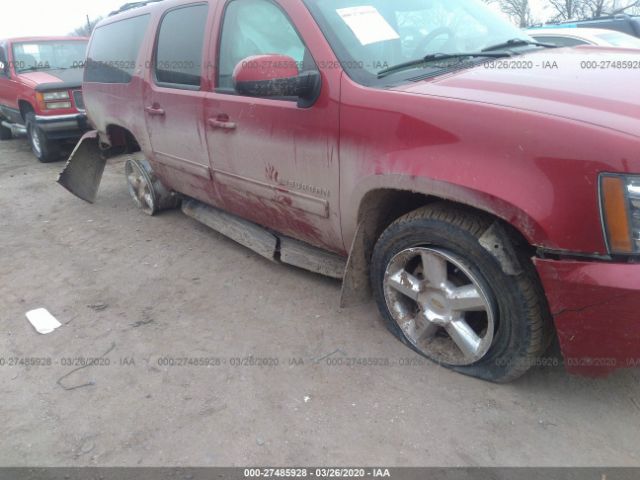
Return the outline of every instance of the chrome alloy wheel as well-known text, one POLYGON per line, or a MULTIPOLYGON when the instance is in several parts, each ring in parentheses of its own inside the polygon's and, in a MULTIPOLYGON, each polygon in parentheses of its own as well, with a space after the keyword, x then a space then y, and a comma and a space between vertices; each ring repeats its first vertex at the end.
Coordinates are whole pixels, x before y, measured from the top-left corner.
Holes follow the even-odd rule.
POLYGON ((35 154, 39 157, 42 155, 42 149, 40 137, 37 130, 35 126, 32 125, 29 130, 30 137, 32 146, 33 149, 35 154))
POLYGON ((496 324, 491 294, 483 281, 473 274, 460 257, 441 249, 420 247, 403 250, 391 259, 386 270, 383 284, 386 303, 389 311, 409 342, 422 353, 436 362, 456 366, 464 366, 476 363, 486 355, 493 342, 496 324))
POLYGON ((151 180, 147 174, 138 162, 131 161, 127 161, 125 167, 125 172, 127 179, 129 192, 135 203, 140 208, 147 214, 152 215, 156 212, 156 201, 151 180))

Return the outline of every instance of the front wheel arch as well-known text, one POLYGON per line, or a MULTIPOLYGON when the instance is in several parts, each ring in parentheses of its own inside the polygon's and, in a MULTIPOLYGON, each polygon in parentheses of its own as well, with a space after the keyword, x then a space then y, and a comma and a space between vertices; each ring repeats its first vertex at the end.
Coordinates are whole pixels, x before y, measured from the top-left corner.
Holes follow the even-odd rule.
MULTIPOLYGON (((490 215, 500 228, 500 234, 506 235, 531 257, 535 255, 536 248, 522 230, 511 224, 505 217, 519 218, 533 229, 534 222, 513 207, 501 206, 500 210, 512 213, 499 216, 495 213, 495 209, 486 207, 486 202, 473 203, 469 201, 454 200, 432 193, 428 194, 391 188, 377 188, 369 191, 362 196, 356 216, 356 225, 349 251, 349 255, 344 277, 341 298, 341 307, 356 306, 367 302, 373 297, 369 283, 370 263, 375 243, 386 228, 403 215, 435 202, 445 202, 451 205, 456 205, 480 215, 490 215)), ((466 200, 472 196, 461 193, 460 198, 466 200)))
POLYGON ((30 113, 34 113, 35 116, 35 109, 31 103, 29 101, 25 100, 19 100, 18 103, 18 107, 25 125, 26 125, 27 119, 27 115, 30 113))

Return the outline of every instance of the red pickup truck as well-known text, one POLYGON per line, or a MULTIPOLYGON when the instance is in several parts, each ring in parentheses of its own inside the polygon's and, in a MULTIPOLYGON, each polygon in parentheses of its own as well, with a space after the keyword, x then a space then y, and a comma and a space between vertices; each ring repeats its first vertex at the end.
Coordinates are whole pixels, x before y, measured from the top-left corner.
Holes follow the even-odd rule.
POLYGON ((90 42, 83 86, 88 116, 97 129, 82 138, 58 181, 82 199, 94 201, 107 158, 125 153, 128 187, 136 203, 149 214, 182 203, 182 211, 273 260, 343 279, 343 305, 361 302, 373 296, 390 331, 409 347, 449 369, 501 383, 516 378, 532 366, 554 362, 542 356, 556 334, 569 370, 595 374, 636 365, 640 356, 640 98, 637 68, 640 51, 585 47, 559 48, 537 43, 476 0, 167 0, 117 14, 99 23, 90 42))
POLYGON ((62 141, 77 140, 88 128, 81 89, 84 62, 88 39, 76 37, 29 37, 0 40, 0 140, 8 140, 14 135, 27 135, 34 153, 41 162, 49 162, 60 158, 59 147, 62 141))

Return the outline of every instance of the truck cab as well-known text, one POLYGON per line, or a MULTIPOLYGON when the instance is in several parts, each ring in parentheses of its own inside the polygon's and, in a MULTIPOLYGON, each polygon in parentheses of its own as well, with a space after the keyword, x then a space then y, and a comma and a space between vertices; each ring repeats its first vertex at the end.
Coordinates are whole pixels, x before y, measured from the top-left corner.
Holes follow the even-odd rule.
POLYGON ((82 92, 82 79, 85 55, 88 39, 81 37, 27 37, 0 40, 0 140, 8 140, 14 136, 27 135, 34 154, 42 163, 60 159, 60 147, 63 142, 77 140, 88 127, 82 92))

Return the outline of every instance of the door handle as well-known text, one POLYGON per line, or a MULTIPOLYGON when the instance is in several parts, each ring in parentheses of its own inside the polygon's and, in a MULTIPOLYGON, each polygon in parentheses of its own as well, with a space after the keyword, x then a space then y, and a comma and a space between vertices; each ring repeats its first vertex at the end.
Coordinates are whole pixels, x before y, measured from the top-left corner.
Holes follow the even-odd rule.
POLYGON ((220 114, 217 117, 208 119, 208 123, 212 128, 229 130, 233 130, 237 128, 237 124, 235 122, 231 122, 228 115, 224 114, 220 114))
POLYGON ((164 116, 165 114, 165 110, 161 108, 154 105, 155 106, 149 106, 145 107, 145 110, 149 115, 154 116, 164 116))

